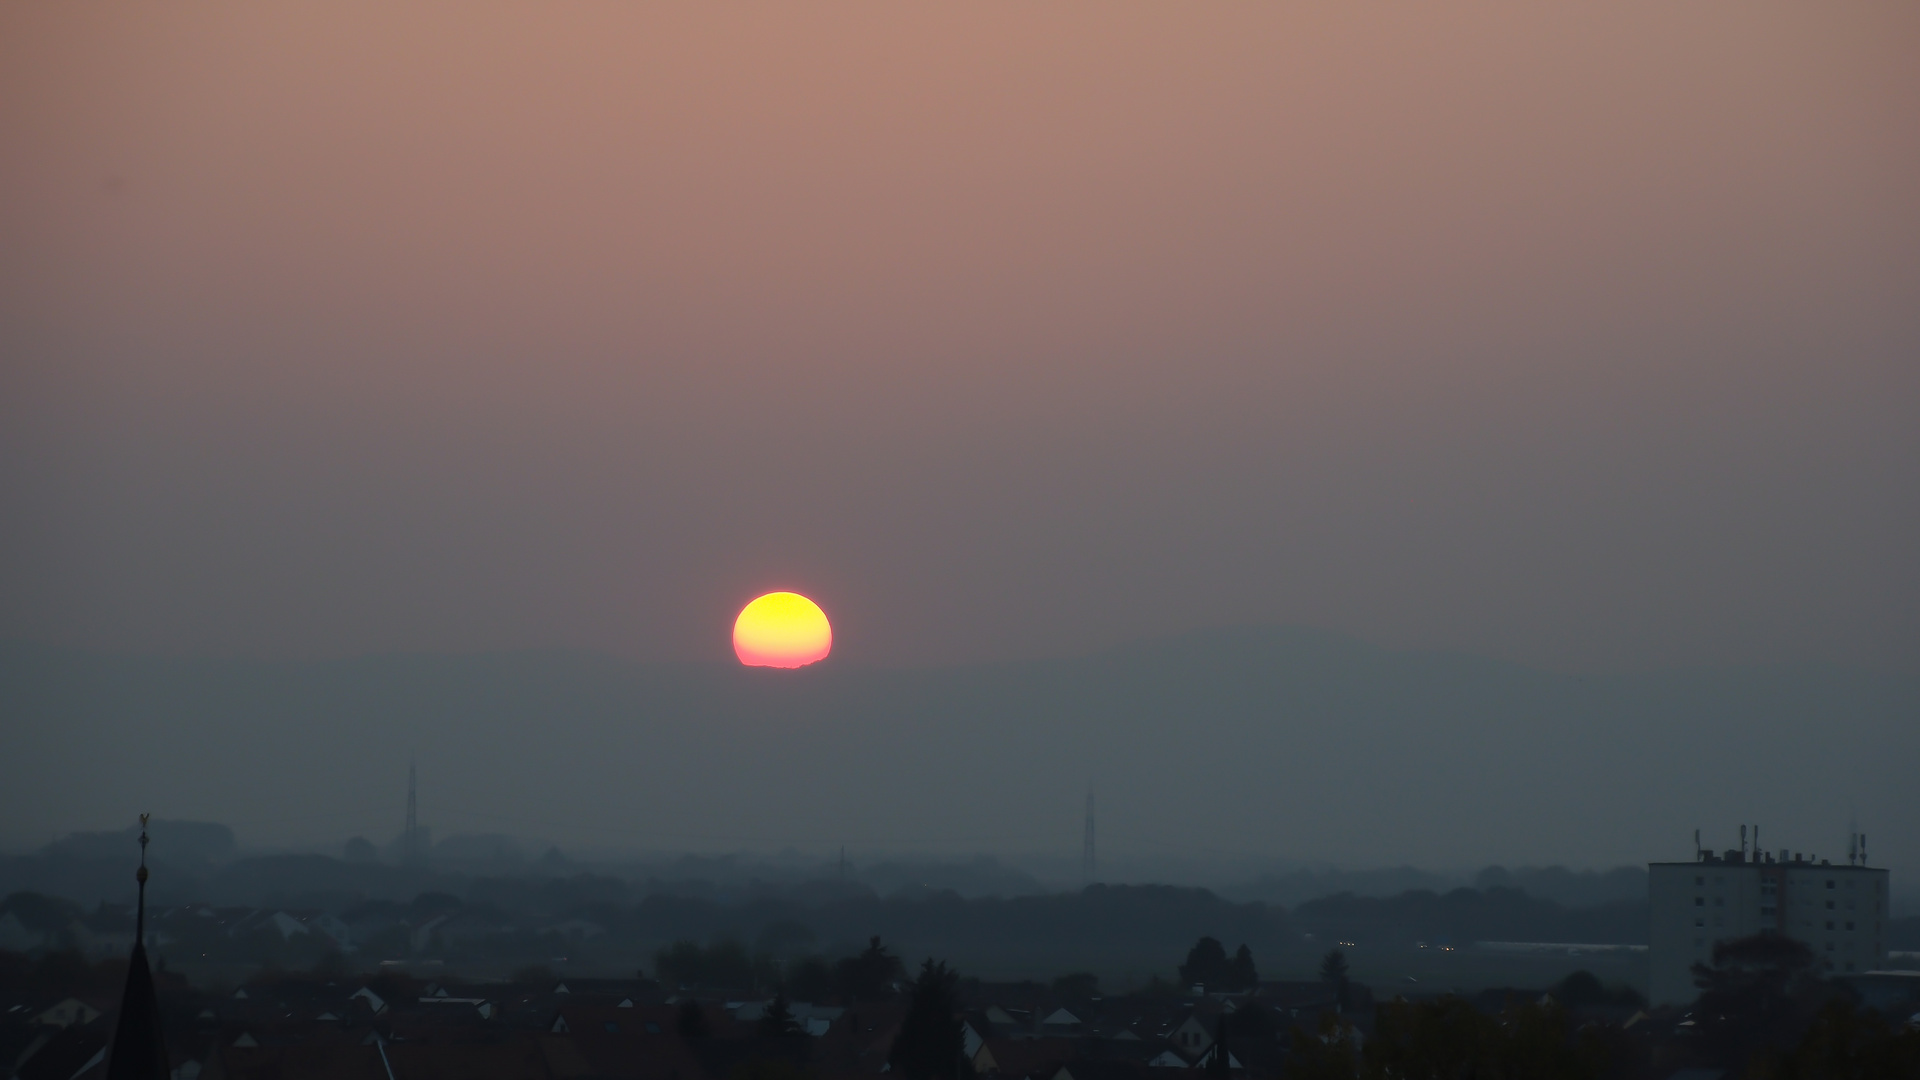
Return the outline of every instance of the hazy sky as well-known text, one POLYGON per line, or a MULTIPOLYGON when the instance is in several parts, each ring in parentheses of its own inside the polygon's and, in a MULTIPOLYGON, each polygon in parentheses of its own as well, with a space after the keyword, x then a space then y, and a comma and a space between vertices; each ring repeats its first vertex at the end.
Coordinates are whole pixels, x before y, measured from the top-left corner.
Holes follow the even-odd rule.
POLYGON ((1456 649, 1565 668, 1809 659, 1911 671, 1920 651, 1920 8, 1910 4, 1444 5, 349 4, 11 4, 0 15, 0 636, 127 651, 282 656, 580 646, 644 660, 727 657, 731 614, 757 592, 791 587, 822 601, 842 660, 911 664, 1071 653, 1161 632, 1242 622, 1312 623, 1394 645, 1456 649))

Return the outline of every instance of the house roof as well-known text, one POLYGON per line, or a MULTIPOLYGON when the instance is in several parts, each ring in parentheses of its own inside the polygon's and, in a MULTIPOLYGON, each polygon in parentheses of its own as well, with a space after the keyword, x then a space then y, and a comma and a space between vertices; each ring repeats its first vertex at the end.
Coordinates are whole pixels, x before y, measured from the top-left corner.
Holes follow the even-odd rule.
POLYGON ((24 1059, 18 1063, 13 1074, 23 1080, 67 1080, 90 1063, 107 1045, 107 1032, 95 1026, 74 1026, 50 1032, 45 1040, 35 1039, 24 1052, 24 1059))
POLYGON ((67 997, 34 1016, 33 1023, 63 1027, 78 1023, 82 1024, 89 1023, 101 1015, 101 1010, 75 997, 67 997))

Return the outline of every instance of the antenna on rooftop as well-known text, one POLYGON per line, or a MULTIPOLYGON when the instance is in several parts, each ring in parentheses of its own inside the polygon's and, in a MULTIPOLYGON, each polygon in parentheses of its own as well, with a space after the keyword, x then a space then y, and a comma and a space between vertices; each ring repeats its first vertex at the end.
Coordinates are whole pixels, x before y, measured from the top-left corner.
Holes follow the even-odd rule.
POLYGON ((1089 885, 1094 883, 1097 871, 1095 811, 1095 796, 1090 787, 1086 797, 1083 837, 1083 883, 1089 885))

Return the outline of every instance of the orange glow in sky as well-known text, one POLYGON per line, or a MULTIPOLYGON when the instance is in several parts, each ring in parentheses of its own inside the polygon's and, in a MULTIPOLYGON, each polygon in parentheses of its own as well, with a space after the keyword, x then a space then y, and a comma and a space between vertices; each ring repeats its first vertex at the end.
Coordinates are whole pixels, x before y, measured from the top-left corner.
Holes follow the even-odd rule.
POLYGON ((829 621, 820 607, 807 597, 791 592, 774 592, 758 597, 741 610, 734 627, 734 648, 741 662, 749 666, 795 668, 823 660, 831 651, 832 633, 829 621))

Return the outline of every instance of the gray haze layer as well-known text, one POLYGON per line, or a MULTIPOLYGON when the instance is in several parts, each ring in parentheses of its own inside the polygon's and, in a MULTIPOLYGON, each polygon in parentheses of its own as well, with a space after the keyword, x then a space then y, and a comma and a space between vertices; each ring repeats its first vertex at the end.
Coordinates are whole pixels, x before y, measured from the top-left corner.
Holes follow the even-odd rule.
MULTIPOLYGON (((946 7, 369 6, 288 1, 254 8, 0 4, 0 637, 103 651, 292 659, 569 648, 658 663, 725 660, 732 615, 762 591, 805 591, 833 618, 841 660, 901 668, 1081 655, 1144 638, 1247 623, 1324 626, 1397 647, 1465 651, 1570 672, 1789 661, 1916 671, 1920 619, 1920 6, 1749 2, 1723 8, 1623 0, 1594 9, 1480 1, 1381 13, 1343 5, 946 7)), ((1756 745, 1796 745, 1812 733, 1754 729, 1756 745)))
POLYGON ((904 670, 834 664, 785 673, 726 665, 645 665, 575 653, 378 657, 328 662, 140 659, 17 645, 0 648, 0 712, 9 720, 0 769, 0 842, 24 849, 78 828, 120 827, 139 812, 233 823, 245 845, 334 845, 355 832, 384 841, 399 829, 409 755, 421 762, 421 819, 438 833, 497 832, 615 850, 853 851, 1077 857, 1087 787, 1098 791, 1101 853, 1117 877, 1149 864, 1313 860, 1350 866, 1617 865, 1690 856, 1695 826, 1715 848, 1733 846, 1738 823, 1760 823, 1762 845, 1842 858, 1851 815, 1870 836, 1875 860, 1909 879, 1920 869, 1919 678, 1823 668, 1709 669, 1599 676, 1560 675, 1461 655, 1395 652, 1315 631, 1246 628, 1154 641, 1078 659, 904 670))

